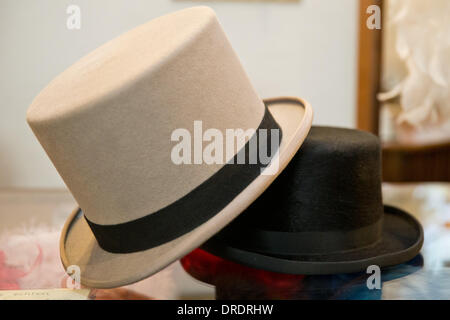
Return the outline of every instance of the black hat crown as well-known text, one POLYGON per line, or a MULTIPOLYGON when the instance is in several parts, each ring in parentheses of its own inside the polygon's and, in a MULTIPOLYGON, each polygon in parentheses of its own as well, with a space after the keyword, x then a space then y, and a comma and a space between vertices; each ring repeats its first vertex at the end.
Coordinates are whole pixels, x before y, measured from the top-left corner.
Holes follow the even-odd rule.
POLYGON ((385 267, 405 262, 417 255, 423 243, 423 230, 420 224, 414 217, 398 208, 383 205, 381 193, 381 155, 379 139, 372 134, 356 130, 324 127, 313 127, 301 148, 278 178, 255 202, 227 227, 201 247, 218 256, 256 268, 275 272, 312 275, 361 272, 371 265, 385 267))
POLYGON ((274 254, 310 254, 351 249, 374 243, 379 238, 383 213, 381 190, 381 177, 380 144, 377 137, 367 132, 341 128, 313 127, 299 152, 277 179, 243 214, 231 223, 219 236, 248 249, 274 254))

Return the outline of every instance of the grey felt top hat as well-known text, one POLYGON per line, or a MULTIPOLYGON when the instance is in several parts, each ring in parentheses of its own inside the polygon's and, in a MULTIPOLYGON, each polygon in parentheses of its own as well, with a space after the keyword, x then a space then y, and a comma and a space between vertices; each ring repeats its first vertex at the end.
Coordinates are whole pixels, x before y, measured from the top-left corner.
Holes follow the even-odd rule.
POLYGON ((260 99, 256 93, 212 10, 206 7, 194 7, 163 16, 140 26, 103 45, 80 60, 54 79, 33 101, 27 113, 27 121, 81 208, 74 211, 66 223, 61 236, 61 258, 64 266, 77 265, 81 268, 81 283, 92 287, 115 287, 137 281, 151 275, 200 245, 236 217, 264 191, 288 163, 305 139, 312 123, 312 108, 300 98, 260 99), (170 159, 174 143, 170 138, 175 129, 193 127, 193 122, 202 120, 203 128, 213 128, 224 134, 231 128, 253 129, 256 133, 246 141, 247 146, 261 128, 281 130, 281 143, 269 166, 229 164, 239 154, 237 148, 224 163, 180 165, 170 159))

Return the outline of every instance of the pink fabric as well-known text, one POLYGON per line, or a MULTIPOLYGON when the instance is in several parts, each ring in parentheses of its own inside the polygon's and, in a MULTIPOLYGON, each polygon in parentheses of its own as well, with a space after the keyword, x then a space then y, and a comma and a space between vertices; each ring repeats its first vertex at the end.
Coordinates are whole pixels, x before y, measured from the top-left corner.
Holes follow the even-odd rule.
POLYGON ((10 267, 6 262, 7 258, 5 252, 0 250, 0 290, 16 290, 21 289, 19 284, 19 280, 27 275, 35 269, 39 265, 42 263, 42 258, 43 254, 42 249, 38 245, 39 253, 37 257, 30 270, 26 271, 19 269, 15 267, 10 267))
MULTIPOLYGON (((0 235, 0 290, 17 290, 40 289, 65 288, 70 281, 61 263, 59 253, 59 244, 60 228, 50 228, 39 226, 27 225, 0 235)), ((173 265, 145 280, 119 289, 101 290, 94 290, 91 298, 100 299, 139 299, 153 297, 160 299, 175 299, 175 283, 172 275, 173 265)))

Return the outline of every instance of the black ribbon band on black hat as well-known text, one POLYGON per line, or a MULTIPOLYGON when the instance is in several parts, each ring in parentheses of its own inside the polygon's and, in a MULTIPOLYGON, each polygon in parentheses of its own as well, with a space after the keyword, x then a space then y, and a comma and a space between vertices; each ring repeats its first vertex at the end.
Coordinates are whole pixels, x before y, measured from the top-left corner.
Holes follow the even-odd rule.
MULTIPOLYGON (((382 218, 374 223, 360 228, 349 230, 325 231, 299 232, 284 232, 263 230, 245 226, 229 228, 224 230, 211 241, 223 242, 233 247, 249 251, 280 256, 292 256, 340 253, 363 248, 376 244, 381 238, 382 226, 382 218)), ((208 248, 207 242, 204 248, 208 248)))
POLYGON ((189 193, 173 203, 155 212, 141 218, 124 223, 112 225, 103 225, 97 224, 85 218, 101 248, 112 253, 129 253, 147 250, 175 239, 191 231, 207 221, 222 210, 254 180, 259 176, 267 164, 260 163, 259 156, 260 145, 265 144, 267 153, 263 155, 271 159, 277 154, 282 134, 281 129, 268 110, 266 106, 263 118, 256 132, 236 155, 216 173, 189 193), (271 153, 273 129, 278 129, 279 140, 271 153), (266 129, 267 134, 261 137, 261 129, 266 129), (257 159, 256 163, 250 163, 252 159, 257 159), (243 158, 246 163, 240 164, 243 158), (244 158, 241 152, 245 152, 244 158), (253 145, 258 147, 249 147, 253 145))

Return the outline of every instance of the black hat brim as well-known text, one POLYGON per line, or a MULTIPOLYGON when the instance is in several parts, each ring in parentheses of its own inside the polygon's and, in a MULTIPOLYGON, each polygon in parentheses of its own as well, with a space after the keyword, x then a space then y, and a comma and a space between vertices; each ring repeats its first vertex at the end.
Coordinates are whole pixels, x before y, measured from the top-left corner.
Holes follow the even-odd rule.
POLYGON ((321 254, 294 256, 281 256, 264 254, 245 250, 234 247, 217 238, 212 238, 202 246, 203 249, 217 256, 252 267, 279 273, 312 275, 350 273, 365 271, 370 264, 382 267, 392 266, 406 262, 415 257, 420 251, 424 239, 422 225, 412 216, 406 212, 397 208, 385 205, 381 239, 372 246, 354 250, 327 254, 321 254))

